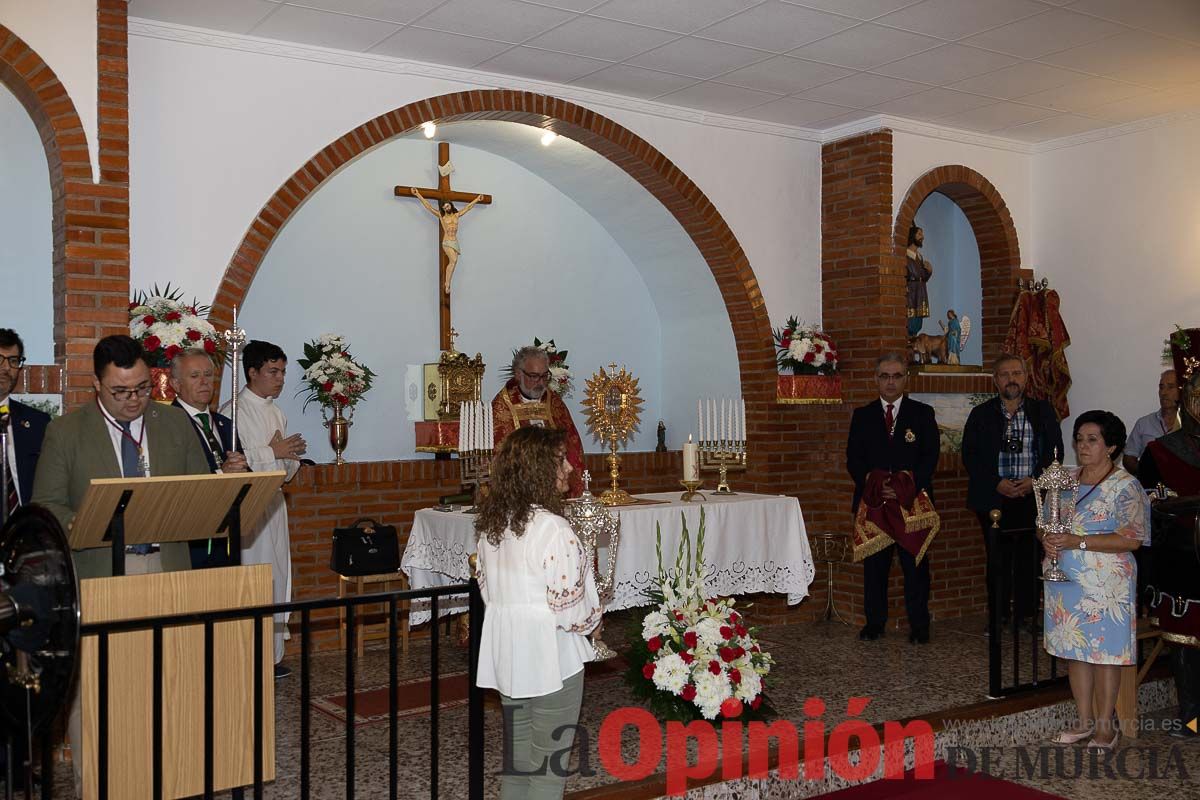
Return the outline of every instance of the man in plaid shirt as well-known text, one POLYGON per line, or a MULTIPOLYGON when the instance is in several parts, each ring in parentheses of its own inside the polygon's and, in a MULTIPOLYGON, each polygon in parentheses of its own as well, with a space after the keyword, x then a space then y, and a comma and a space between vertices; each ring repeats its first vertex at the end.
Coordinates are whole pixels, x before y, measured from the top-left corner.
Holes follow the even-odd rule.
POLYGON ((999 604, 1002 621, 1009 620, 1011 602, 1017 620, 1028 619, 1031 629, 1038 623, 1038 583, 1040 548, 1035 535, 1036 510, 1032 482, 1055 457, 1063 458, 1063 440, 1057 417, 1048 402, 1025 397, 1027 374, 1022 360, 1006 353, 993 363, 993 379, 999 395, 972 409, 963 431, 962 456, 969 475, 968 504, 976 512, 983 530, 987 555, 989 610, 999 604), (1001 533, 990 543, 991 511, 999 509, 1001 533))

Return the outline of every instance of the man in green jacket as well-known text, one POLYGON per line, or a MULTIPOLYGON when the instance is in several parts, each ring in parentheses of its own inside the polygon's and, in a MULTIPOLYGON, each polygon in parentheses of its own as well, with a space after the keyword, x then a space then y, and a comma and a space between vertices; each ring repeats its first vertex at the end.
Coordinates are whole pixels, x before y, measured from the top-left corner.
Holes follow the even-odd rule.
MULTIPOLYGON (((209 466, 185 412, 178 408, 149 402, 152 388, 150 370, 140 343, 126 335, 113 335, 100 340, 94 350, 95 400, 57 419, 48 426, 34 479, 32 502, 46 506, 68 530, 92 479, 176 475, 209 474, 209 466)), ((128 545, 126 555, 126 574, 188 570, 190 561, 186 542, 161 545, 128 545)), ((75 565, 80 578, 111 576, 111 550, 105 547, 74 551, 75 565)))

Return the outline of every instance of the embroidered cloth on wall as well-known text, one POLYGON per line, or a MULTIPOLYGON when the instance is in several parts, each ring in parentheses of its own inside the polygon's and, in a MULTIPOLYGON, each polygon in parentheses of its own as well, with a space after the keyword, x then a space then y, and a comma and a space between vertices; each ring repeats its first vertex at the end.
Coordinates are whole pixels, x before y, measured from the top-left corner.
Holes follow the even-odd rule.
POLYGON ((1060 421, 1070 415, 1067 394, 1072 381, 1064 350, 1071 342, 1060 313, 1060 299, 1057 291, 1046 289, 1039 291, 1022 290, 1015 303, 1002 351, 1019 356, 1024 362, 1028 375, 1027 396, 1037 399, 1046 399, 1051 403, 1060 421))

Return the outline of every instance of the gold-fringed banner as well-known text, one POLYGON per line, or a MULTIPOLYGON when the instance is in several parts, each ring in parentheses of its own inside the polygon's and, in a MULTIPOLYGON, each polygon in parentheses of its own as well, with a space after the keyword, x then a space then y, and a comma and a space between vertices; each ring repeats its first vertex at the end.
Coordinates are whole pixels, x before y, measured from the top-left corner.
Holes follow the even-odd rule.
POLYGON ((777 404, 841 404, 841 375, 777 375, 777 404))

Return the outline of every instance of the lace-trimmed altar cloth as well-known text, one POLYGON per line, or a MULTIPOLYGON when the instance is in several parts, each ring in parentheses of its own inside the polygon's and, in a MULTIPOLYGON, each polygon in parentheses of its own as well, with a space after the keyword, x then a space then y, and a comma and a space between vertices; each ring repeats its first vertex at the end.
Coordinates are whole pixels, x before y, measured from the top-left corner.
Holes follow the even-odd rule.
MULTIPOLYGON (((759 592, 785 594, 789 605, 799 604, 808 594, 815 568, 800 506, 795 498, 774 495, 740 494, 729 496, 706 495, 706 502, 682 503, 677 492, 637 496, 663 503, 613 509, 620 515, 622 528, 614 582, 614 596, 608 611, 646 605, 645 590, 651 586, 656 574, 655 523, 661 524, 665 566, 672 568, 681 533, 680 512, 684 513, 694 543, 699 527, 700 507, 704 506, 706 521, 705 558, 708 568, 706 583, 709 596, 735 596, 759 592)), ((443 512, 426 509, 417 511, 401 565, 413 589, 464 583, 469 578, 468 557, 475 550, 474 516, 459 512, 443 512)), ((466 595, 439 599, 439 616, 466 611, 466 595)), ((429 621, 429 602, 413 600, 410 621, 413 626, 429 621)))

